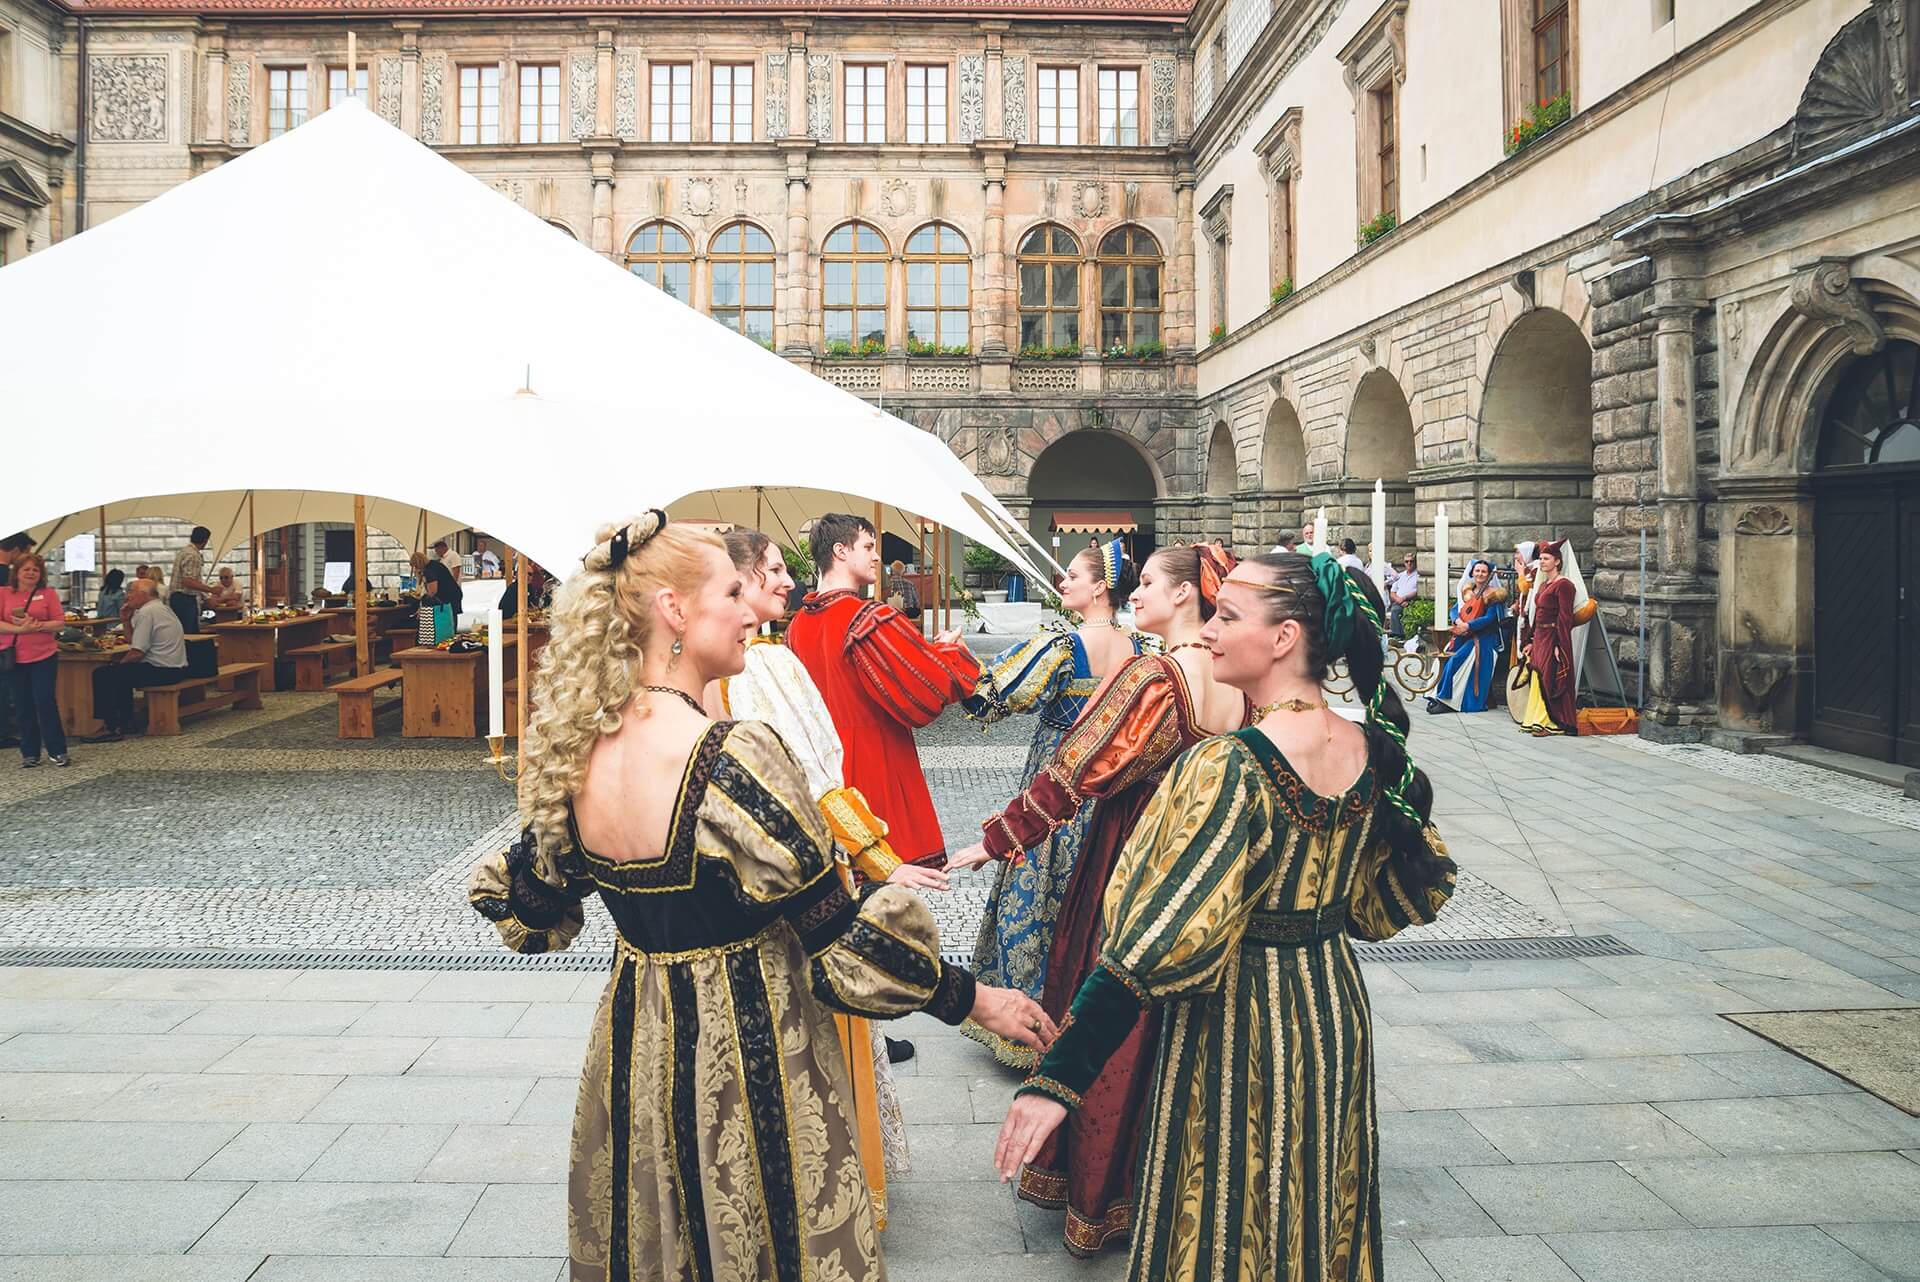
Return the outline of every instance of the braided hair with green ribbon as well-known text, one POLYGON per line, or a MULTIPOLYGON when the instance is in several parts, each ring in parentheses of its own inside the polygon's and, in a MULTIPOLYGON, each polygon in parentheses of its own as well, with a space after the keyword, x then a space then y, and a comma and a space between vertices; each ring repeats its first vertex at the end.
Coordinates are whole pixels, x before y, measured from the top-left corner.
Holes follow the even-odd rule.
POLYGON ((1373 636, 1361 638, 1368 651, 1377 651, 1384 629, 1372 581, 1342 565, 1329 553, 1323 552, 1312 557, 1312 569, 1324 602, 1324 632, 1328 653, 1347 657, 1356 692, 1367 698, 1367 727, 1384 735, 1397 746, 1400 768, 1398 777, 1383 781, 1384 798, 1395 810, 1419 828, 1427 822, 1407 798, 1416 774, 1407 745, 1405 726, 1382 714, 1386 698, 1398 700, 1385 676, 1383 662, 1355 664, 1356 611, 1366 619, 1373 636), (1371 691, 1363 690, 1363 669, 1370 669, 1371 691))

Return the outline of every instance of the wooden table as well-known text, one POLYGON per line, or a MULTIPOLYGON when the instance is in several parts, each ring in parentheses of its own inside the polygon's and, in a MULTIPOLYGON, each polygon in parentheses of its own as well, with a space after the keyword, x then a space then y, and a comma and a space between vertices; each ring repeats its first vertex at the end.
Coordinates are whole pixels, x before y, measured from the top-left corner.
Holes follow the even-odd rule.
POLYGON ((260 686, 265 692, 278 689, 274 675, 275 661, 288 650, 318 643, 331 633, 337 624, 337 615, 330 611, 293 618, 260 623, 242 622, 215 624, 204 630, 217 638, 220 664, 264 662, 268 668, 260 686))
MULTIPOLYGON (((487 699, 487 656, 485 648, 463 654, 425 647, 397 650, 392 658, 402 671, 403 737, 475 738, 484 732, 483 713, 487 699)), ((506 671, 512 671, 517 644, 510 635, 502 640, 506 671)))
POLYGON ((66 619, 63 623, 63 627, 90 633, 118 626, 121 622, 118 614, 107 617, 92 617, 77 619, 66 619))
POLYGON ((114 661, 131 647, 120 645, 108 650, 71 650, 63 648, 57 653, 56 696, 63 727, 69 736, 79 737, 98 733, 101 727, 94 710, 92 675, 103 665, 114 661))

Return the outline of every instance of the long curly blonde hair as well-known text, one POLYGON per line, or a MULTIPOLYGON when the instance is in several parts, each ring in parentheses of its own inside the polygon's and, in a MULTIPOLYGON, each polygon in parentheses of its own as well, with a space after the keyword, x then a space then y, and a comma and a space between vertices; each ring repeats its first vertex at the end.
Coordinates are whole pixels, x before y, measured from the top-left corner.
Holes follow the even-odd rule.
POLYGON ((581 567, 554 594, 550 614, 551 636, 531 688, 525 766, 518 779, 517 800, 522 821, 533 829, 541 853, 549 859, 567 846, 567 801, 581 789, 590 751, 601 736, 618 731, 628 713, 642 655, 654 629, 653 595, 662 588, 691 593, 705 577, 704 548, 727 550, 717 533, 670 523, 657 511, 602 528, 581 567))

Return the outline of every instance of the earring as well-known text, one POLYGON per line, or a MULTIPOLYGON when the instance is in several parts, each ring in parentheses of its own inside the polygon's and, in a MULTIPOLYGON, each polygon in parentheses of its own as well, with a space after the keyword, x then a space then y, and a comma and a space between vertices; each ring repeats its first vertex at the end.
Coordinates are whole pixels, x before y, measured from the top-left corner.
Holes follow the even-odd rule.
POLYGON ((683 651, 683 645, 681 639, 676 637, 670 648, 670 655, 668 668, 670 672, 676 666, 683 651))

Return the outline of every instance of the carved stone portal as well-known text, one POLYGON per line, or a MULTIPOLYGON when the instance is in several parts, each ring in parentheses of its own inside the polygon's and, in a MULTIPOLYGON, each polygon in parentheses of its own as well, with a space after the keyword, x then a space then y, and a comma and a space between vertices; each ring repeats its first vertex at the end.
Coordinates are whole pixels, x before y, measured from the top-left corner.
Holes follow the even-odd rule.
POLYGON ((167 58, 164 54, 95 56, 90 59, 89 95, 91 100, 90 137, 95 142, 164 142, 167 137, 167 58))
POLYGON ((1847 332, 1855 355, 1866 356, 1879 352, 1886 344, 1886 333, 1866 297, 1852 278, 1846 260, 1824 260, 1795 278, 1789 301, 1794 310, 1812 319, 1833 324, 1847 332))

